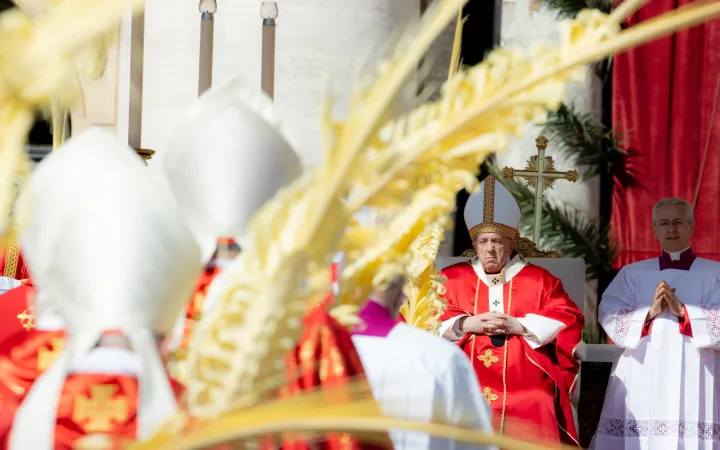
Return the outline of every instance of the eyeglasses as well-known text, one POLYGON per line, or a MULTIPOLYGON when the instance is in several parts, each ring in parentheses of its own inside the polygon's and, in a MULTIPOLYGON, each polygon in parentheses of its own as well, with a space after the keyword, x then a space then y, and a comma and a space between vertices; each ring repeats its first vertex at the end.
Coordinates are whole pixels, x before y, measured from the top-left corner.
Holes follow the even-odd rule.
POLYGON ((663 221, 655 225, 664 229, 677 228, 679 228, 685 225, 687 225, 692 222, 680 220, 674 220, 676 221, 669 222, 663 221))

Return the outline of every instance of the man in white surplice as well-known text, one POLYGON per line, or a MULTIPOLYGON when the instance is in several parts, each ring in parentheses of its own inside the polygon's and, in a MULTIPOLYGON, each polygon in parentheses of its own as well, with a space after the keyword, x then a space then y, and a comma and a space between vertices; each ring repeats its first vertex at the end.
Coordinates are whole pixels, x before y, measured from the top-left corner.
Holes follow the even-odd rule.
MULTIPOLYGON (((476 375, 464 353, 451 343, 426 331, 398 322, 397 318, 404 299, 402 292, 404 280, 398 279, 385 290, 374 294, 359 314, 361 322, 353 333, 353 342, 359 354, 374 396, 380 404, 383 414, 394 417, 422 421, 431 421, 479 429, 489 433, 493 433, 489 408, 480 391, 476 375)), ((421 450, 425 449, 440 450, 478 449, 478 447, 428 436, 426 433, 392 430, 390 434, 395 449, 421 450)))
POLYGON ((611 376, 599 425, 591 447, 595 449, 660 450, 679 449, 707 450, 720 448, 720 413, 715 377, 720 371, 720 361, 716 350, 720 350, 720 263, 696 257, 688 244, 694 228, 692 206, 683 200, 672 198, 662 200, 652 209, 655 234, 663 248, 662 256, 624 266, 603 294, 599 309, 600 323, 617 346, 625 349, 611 376))

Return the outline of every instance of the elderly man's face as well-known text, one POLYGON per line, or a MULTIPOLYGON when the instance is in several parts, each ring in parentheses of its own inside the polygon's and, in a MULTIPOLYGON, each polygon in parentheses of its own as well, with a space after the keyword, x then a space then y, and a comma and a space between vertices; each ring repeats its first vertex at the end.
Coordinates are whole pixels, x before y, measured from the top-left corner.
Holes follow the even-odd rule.
POLYGON ((668 252, 676 252, 681 251, 689 246, 689 241, 694 231, 695 223, 687 220, 687 209, 682 205, 666 205, 657 208, 656 213, 656 221, 654 225, 654 233, 664 250, 668 252))
POLYGON ((501 234, 492 232, 485 232, 476 236, 473 245, 476 251, 484 271, 489 274, 499 273, 506 263, 508 258, 514 249, 515 245, 514 241, 501 234))

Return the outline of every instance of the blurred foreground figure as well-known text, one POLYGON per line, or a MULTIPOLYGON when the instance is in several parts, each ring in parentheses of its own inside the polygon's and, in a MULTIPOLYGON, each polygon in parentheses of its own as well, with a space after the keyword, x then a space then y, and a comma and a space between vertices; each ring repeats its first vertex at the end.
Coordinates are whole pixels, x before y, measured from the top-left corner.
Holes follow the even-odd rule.
MULTIPOLYGON (((418 421, 441 423, 479 429, 492 433, 492 424, 490 411, 479 389, 479 382, 465 354, 449 342, 426 331, 398 322, 400 308, 405 300, 403 293, 405 279, 399 276, 385 290, 374 292, 359 314, 360 323, 355 328, 352 339, 359 353, 364 366, 374 395, 380 404, 382 412, 386 416, 418 421)), ((400 430, 392 430, 391 437, 395 449, 421 450, 426 449, 475 449, 479 447, 430 436, 425 433, 400 430)), ((358 217, 359 222, 378 221, 371 217, 374 213, 368 207, 362 217, 358 217)))
MULTIPOLYGON (((271 100, 264 95, 235 81, 225 86, 215 87, 203 94, 175 135, 163 157, 163 171, 192 230, 201 246, 203 263, 210 262, 205 273, 197 284, 195 293, 174 331, 170 349, 175 371, 184 377, 184 359, 196 324, 215 302, 225 294, 231 282, 232 273, 222 271, 231 259, 222 257, 222 250, 230 243, 238 242, 242 248, 244 230, 254 214, 283 187, 288 185, 303 172, 301 163, 293 148, 281 132, 279 123, 273 114, 271 100)), ((291 396, 321 388, 339 386, 364 373, 348 331, 328 313, 324 304, 311 309, 304 319, 305 329, 297 346, 286 358, 287 381, 279 395, 291 396), (332 362, 332 370, 324 370, 328 362, 332 362)), ((329 433, 325 436, 305 442, 290 438, 284 439, 282 448, 286 450, 322 449, 358 449, 364 447, 353 436, 340 433, 329 433)))
POLYGON ((94 158, 78 158, 73 162, 80 170, 72 178, 62 171, 52 174, 52 183, 67 194, 67 212, 52 220, 51 226, 40 233, 40 239, 50 257, 43 289, 62 317, 67 331, 66 349, 33 386, 15 415, 9 441, 10 450, 73 449, 89 436, 96 435, 114 446, 148 436, 177 410, 176 396, 180 386, 168 378, 158 348, 159 341, 172 327, 174 320, 192 289, 193 280, 201 270, 200 251, 168 191, 152 182, 144 166, 109 148, 108 134, 90 130, 92 138, 83 141, 95 149, 94 158))
POLYGON ((493 177, 487 177, 478 192, 471 195, 464 210, 465 221, 478 256, 473 260, 453 265, 440 271, 445 278, 447 307, 442 317, 441 334, 447 339, 458 344, 470 358, 482 386, 484 396, 493 411, 497 431, 509 436, 549 444, 561 442, 578 446, 570 399, 580 367, 573 352, 581 340, 584 319, 582 313, 564 290, 561 281, 542 268, 529 264, 515 252, 515 241, 521 216, 520 207, 506 188, 493 177))
POLYGON ((180 370, 185 359, 188 343, 192 337, 195 324, 211 306, 208 300, 208 291, 219 273, 230 264, 239 251, 237 244, 253 215, 283 187, 289 185, 302 171, 300 160, 293 149, 278 129, 277 121, 273 116, 271 101, 255 90, 246 88, 241 82, 235 81, 227 85, 210 88, 191 108, 173 136, 161 158, 162 172, 201 248, 201 261, 207 268, 196 284, 195 293, 186 306, 185 311, 177 325, 169 349, 180 370))
POLYGON ((610 380, 599 425, 591 447, 595 449, 659 450, 682 449, 704 450, 717 449, 720 441, 720 392, 717 388, 720 362, 720 263, 696 257, 689 243, 695 227, 692 206, 684 200, 671 198, 657 202, 652 212, 654 231, 663 249, 660 257, 634 263, 623 267, 603 294, 599 309, 599 321, 614 343, 625 350, 615 367, 610 380))
MULTIPOLYGON (((400 307, 404 301, 402 293, 404 279, 398 279, 384 291, 374 293, 359 315, 361 321, 353 335, 353 340, 367 373, 373 393, 380 404, 383 414, 387 416, 426 422, 442 423, 478 429, 492 433, 491 413, 480 391, 477 378, 466 356, 455 346, 428 332, 397 321, 400 307)), ((476 449, 480 447, 430 436, 425 433, 399 430, 392 430, 391 437, 395 449, 419 450, 424 449, 476 449)))
POLYGON ((78 190, 86 189, 81 177, 87 164, 102 170, 110 170, 102 165, 113 163, 104 155, 98 155, 99 147, 103 151, 117 151, 117 155, 141 165, 141 161, 133 150, 118 144, 114 135, 94 128, 70 140, 57 151, 48 155, 34 171, 21 198, 21 207, 23 227, 19 231, 19 239, 24 257, 22 261, 31 267, 35 277, 33 281, 0 296, 0 306, 12 305, 18 312, 10 314, 7 309, 3 309, 4 326, 0 344, 0 396, 11 404, 20 404, 34 382, 54 361, 63 350, 65 333, 63 321, 55 309, 47 287, 54 258, 49 249, 53 242, 61 237, 57 235, 59 228, 54 224, 73 212, 67 205, 67 199, 73 197, 78 190), (61 173, 67 182, 57 183, 57 173, 61 173), (83 160, 85 164, 77 165, 79 159, 83 160))

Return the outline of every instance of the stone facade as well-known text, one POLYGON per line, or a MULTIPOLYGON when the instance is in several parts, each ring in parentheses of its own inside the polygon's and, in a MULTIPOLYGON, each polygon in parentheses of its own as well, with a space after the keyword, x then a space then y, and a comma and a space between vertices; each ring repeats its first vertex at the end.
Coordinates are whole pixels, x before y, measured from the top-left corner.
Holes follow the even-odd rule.
MULTIPOLYGON (((345 111, 351 87, 374 66, 378 57, 400 30, 416 21, 420 13, 420 0, 300 0, 291 2, 278 1, 280 13, 277 23, 276 72, 275 97, 278 113, 284 120, 304 159, 310 163, 318 163, 322 157, 319 114, 321 103, 332 94, 338 94, 338 113, 345 111)), ((142 92, 142 137, 140 147, 158 150, 157 157, 162 157, 162 150, 172 133, 180 115, 197 97, 200 14, 195 4, 178 5, 174 0, 157 0, 149 3, 145 12, 144 57, 142 92)), ((250 85, 260 86, 261 34, 260 2, 219 2, 215 18, 213 84, 225 83, 234 77, 241 77, 250 85)), ((130 97, 135 87, 130 81, 130 60, 139 56, 132 50, 130 17, 122 25, 118 45, 112 49, 114 65, 103 80, 84 86, 86 98, 102 99, 103 109, 96 111, 85 106, 82 115, 72 115, 76 132, 96 123, 114 128, 123 140, 128 134, 128 116, 133 114, 130 97)))

